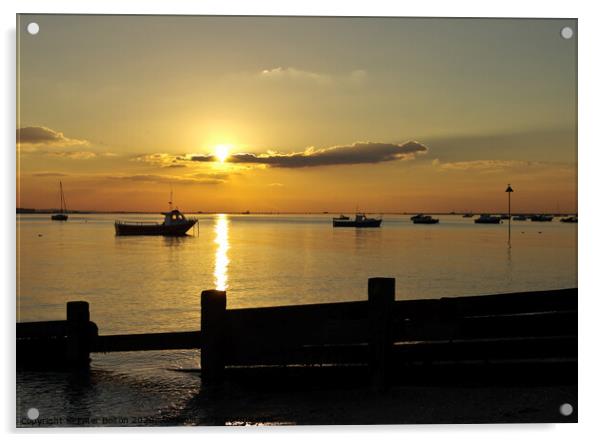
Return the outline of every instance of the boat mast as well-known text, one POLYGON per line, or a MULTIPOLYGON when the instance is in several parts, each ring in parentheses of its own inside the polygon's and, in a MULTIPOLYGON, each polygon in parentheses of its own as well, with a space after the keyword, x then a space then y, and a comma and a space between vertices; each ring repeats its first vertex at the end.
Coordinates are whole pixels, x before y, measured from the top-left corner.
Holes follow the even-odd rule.
POLYGON ((60 202, 61 206, 60 213, 65 213, 67 210, 64 194, 62 186, 62 181, 59 182, 60 188, 60 202))

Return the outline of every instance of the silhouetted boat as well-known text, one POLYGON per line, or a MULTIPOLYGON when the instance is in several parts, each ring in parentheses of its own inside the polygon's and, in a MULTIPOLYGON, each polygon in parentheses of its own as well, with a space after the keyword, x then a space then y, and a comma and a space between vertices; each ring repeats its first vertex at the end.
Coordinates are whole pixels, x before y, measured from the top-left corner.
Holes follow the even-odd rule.
POLYGON ((502 219, 498 216, 494 216, 487 214, 481 214, 480 217, 474 220, 475 223, 488 224, 500 224, 501 220, 502 219))
POLYGON ((528 218, 524 215, 517 215, 512 218, 512 220, 517 221, 526 221, 527 219, 528 218))
POLYGON ((465 213, 463 216, 463 218, 472 218, 474 215, 471 213, 465 213))
POLYGON ((60 192, 60 202, 61 206, 60 211, 59 213, 51 215, 51 220, 60 221, 65 221, 68 219, 66 203, 65 200, 62 186, 62 182, 59 182, 60 192))
POLYGON ((115 221, 115 232, 117 236, 140 235, 184 236, 188 230, 197 223, 197 219, 187 219, 178 209, 162 213, 164 217, 163 223, 151 222, 135 222, 115 221))
POLYGON ((561 220, 560 221, 564 223, 578 223, 578 219, 577 216, 568 216, 570 217, 561 218, 561 220))
POLYGON ((434 224, 439 223, 439 219, 432 218, 430 215, 426 215, 420 214, 415 216, 411 217, 411 221, 412 220, 414 224, 434 224))
POLYGON ((510 215, 506 214, 502 214, 501 216, 500 214, 500 219, 502 220, 506 220, 510 219, 510 215))
POLYGON ((530 217, 531 221, 542 222, 549 222, 553 220, 553 215, 546 215, 542 214, 540 215, 533 215, 530 217))
POLYGON ((357 213, 354 220, 351 220, 347 217, 343 215, 337 218, 333 218, 333 227, 356 227, 360 228, 375 227, 380 227, 383 219, 372 218, 368 218, 362 213, 357 213))

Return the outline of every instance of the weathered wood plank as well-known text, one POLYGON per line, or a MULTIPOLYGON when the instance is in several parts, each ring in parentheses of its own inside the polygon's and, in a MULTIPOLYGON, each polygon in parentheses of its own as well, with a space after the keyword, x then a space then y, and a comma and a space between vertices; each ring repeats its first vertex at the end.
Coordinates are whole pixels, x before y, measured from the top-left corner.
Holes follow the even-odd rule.
POLYGON ((201 335, 200 331, 191 331, 187 332, 174 332, 121 335, 104 335, 98 336, 92 346, 92 352, 102 353, 111 352, 140 351, 165 350, 194 349, 199 349, 201 345, 201 335))

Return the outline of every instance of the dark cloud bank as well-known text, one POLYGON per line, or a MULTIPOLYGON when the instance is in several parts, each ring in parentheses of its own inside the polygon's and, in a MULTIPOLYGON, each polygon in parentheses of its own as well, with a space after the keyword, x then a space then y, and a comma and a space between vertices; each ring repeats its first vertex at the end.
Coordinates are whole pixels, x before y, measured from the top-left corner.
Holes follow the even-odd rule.
POLYGON ((58 145, 74 145, 87 144, 86 140, 79 140, 66 137, 63 133, 43 126, 29 126, 17 129, 16 134, 17 142, 21 144, 35 144, 58 145))
MULTIPOLYGON (((271 153, 265 154, 243 153, 236 153, 229 156, 227 161, 233 163, 260 164, 283 168, 296 168, 339 165, 363 164, 378 163, 412 158, 419 153, 424 153, 429 149, 424 145, 414 140, 401 144, 366 142, 357 142, 350 145, 336 146, 323 149, 316 149, 310 148, 303 152, 289 154, 271 153)), ((209 162, 217 160, 213 155, 194 155, 189 160, 201 162, 209 162)))

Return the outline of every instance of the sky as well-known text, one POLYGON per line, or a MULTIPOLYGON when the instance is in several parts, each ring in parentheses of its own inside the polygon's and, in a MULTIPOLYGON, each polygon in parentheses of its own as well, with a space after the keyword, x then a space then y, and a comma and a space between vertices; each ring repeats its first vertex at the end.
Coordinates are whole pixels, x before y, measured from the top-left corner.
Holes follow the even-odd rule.
POLYGON ((69 210, 166 211, 171 188, 175 204, 183 211, 352 212, 357 209, 369 212, 498 212, 507 210, 506 184, 513 186, 513 210, 529 212, 577 211, 577 41, 563 39, 559 32, 565 25, 576 29, 576 20, 266 17, 20 15, 18 22, 17 123, 17 206, 49 209, 59 205, 58 182, 62 181, 69 210), (28 35, 26 25, 34 20, 41 26, 38 35, 28 35))

